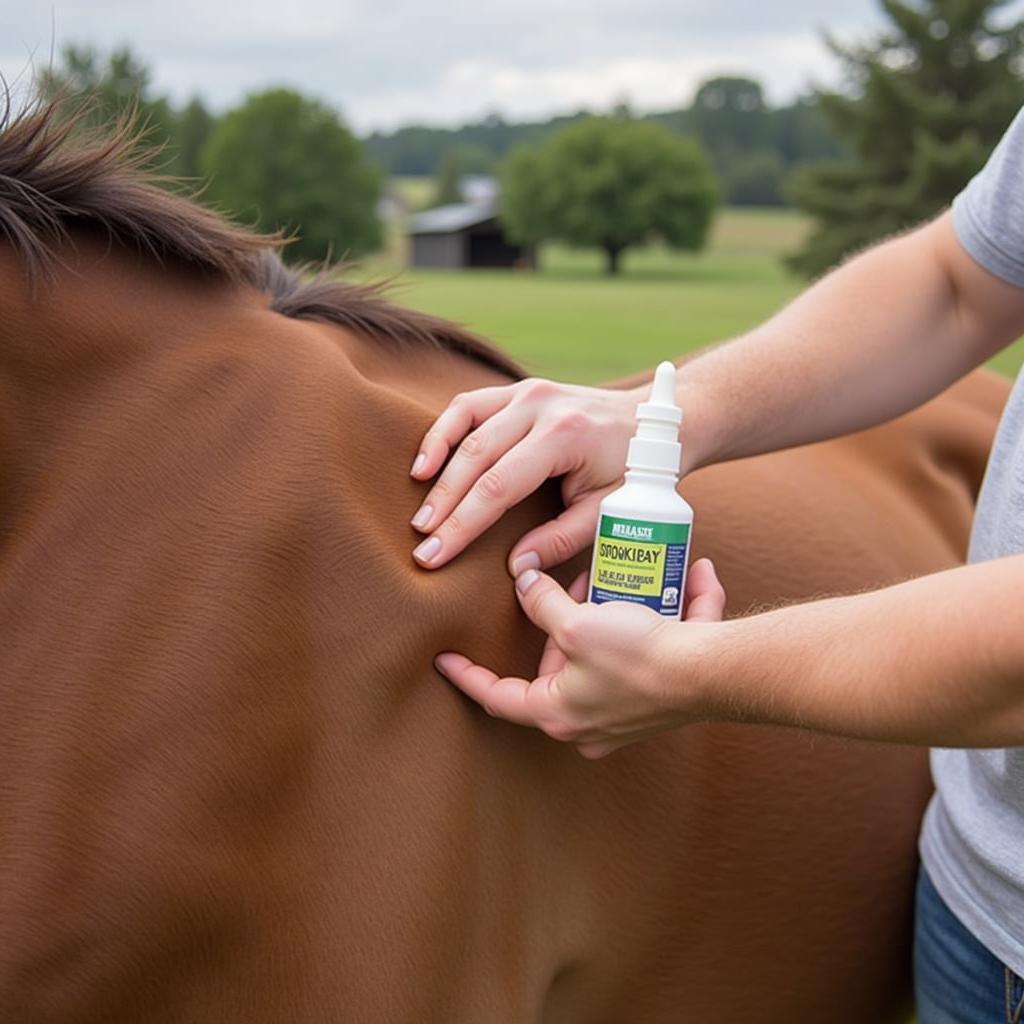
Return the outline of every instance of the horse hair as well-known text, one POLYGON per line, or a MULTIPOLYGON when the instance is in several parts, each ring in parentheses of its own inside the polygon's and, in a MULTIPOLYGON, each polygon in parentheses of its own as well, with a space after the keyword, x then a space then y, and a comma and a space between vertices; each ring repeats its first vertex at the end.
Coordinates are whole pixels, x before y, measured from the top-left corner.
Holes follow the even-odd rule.
POLYGON ((58 250, 74 230, 101 232, 114 242, 161 263, 174 262, 269 294, 272 310, 289 317, 336 324, 372 338, 397 343, 427 344, 464 355, 517 379, 524 374, 516 364, 475 335, 446 320, 396 306, 385 298, 386 283, 354 283, 340 278, 341 265, 285 267, 279 252, 287 241, 280 233, 268 235, 234 224, 225 216, 199 204, 178 179, 157 173, 147 166, 154 152, 132 116, 123 117, 112 128, 86 129, 88 106, 59 100, 33 104, 14 114, 9 92, 0 119, 0 230, 21 257, 30 280, 53 270, 58 250))

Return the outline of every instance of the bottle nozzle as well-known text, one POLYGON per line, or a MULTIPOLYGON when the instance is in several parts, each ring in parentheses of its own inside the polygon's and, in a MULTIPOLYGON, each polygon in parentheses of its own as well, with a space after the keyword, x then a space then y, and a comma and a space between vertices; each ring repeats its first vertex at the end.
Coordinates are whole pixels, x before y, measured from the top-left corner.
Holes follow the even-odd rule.
POLYGON ((675 392, 676 368, 674 364, 668 361, 664 361, 657 367, 649 400, 649 404, 668 405, 675 405, 675 392))
POLYGON ((664 361, 657 368, 648 401, 637 406, 636 417, 638 422, 636 434, 630 443, 626 468, 678 474, 681 449, 678 436, 682 413, 676 402, 675 386, 676 378, 676 368, 672 362, 664 361))

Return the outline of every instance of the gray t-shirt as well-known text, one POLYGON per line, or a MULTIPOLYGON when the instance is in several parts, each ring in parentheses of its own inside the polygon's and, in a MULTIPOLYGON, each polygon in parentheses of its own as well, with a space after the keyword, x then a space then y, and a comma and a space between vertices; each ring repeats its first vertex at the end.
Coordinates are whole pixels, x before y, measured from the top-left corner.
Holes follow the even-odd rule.
MULTIPOLYGON (((921 841, 922 859, 940 895, 983 944, 1018 975, 1024 975, 1024 747, 980 750, 937 749, 932 752, 932 770, 937 789, 926 816, 921 841)), ((1011 284, 1024 288, 1024 109, 1016 117, 986 165, 953 202, 953 223, 960 243, 978 264, 1011 284)), ((1024 371, 1016 383, 1001 420, 983 484, 971 538, 968 561, 977 562, 1024 552, 1024 371)), ((1022 609, 1008 607, 1001 614, 1020 617, 1023 629, 1022 609)))

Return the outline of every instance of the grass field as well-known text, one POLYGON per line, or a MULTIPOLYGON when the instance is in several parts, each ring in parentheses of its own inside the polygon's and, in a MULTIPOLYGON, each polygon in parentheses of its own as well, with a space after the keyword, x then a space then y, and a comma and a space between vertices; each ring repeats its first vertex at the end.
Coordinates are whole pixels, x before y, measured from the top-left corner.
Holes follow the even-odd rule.
MULTIPOLYGON (((801 215, 791 211, 726 209, 718 215, 708 249, 698 255, 676 254, 660 247, 627 252, 619 279, 604 276, 600 253, 549 246, 542 251, 540 272, 407 270, 400 274, 395 297, 400 303, 454 319, 486 337, 520 360, 532 374, 586 383, 619 377, 746 330, 764 320, 800 291, 804 283, 786 272, 779 258, 798 244, 807 226, 801 215)), ((1019 342, 992 362, 1002 372, 1014 375, 1024 359, 1024 343, 1019 342)), ((388 258, 369 266, 371 273, 394 272, 402 263, 401 245, 396 241, 388 258)))

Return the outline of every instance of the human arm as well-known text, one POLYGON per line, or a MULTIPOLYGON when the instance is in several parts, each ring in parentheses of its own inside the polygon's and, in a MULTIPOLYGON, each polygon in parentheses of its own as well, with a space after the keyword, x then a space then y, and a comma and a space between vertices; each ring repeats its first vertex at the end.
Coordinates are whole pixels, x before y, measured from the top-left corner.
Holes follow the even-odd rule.
POLYGON ((934 396, 1024 333, 1024 291, 987 271, 972 258, 957 239, 949 211, 913 231, 880 244, 855 257, 811 286, 780 312, 756 329, 691 361, 679 376, 678 399, 686 415, 684 469, 820 440, 873 426, 904 413, 934 396))
POLYGON ((1018 619, 1024 603, 1024 554, 949 570, 876 591, 804 604, 725 622, 699 616, 680 624, 635 606, 577 604, 549 577, 536 573, 519 585, 521 604, 532 620, 550 634, 561 661, 549 652, 537 681, 503 679, 457 655, 442 655, 437 665, 452 682, 499 717, 542 728, 552 737, 574 743, 586 756, 599 756, 660 731, 705 719, 793 726, 850 737, 934 746, 997 747, 1024 745, 1024 632, 1018 619))
MULTIPOLYGON (((1024 291, 982 268, 959 243, 948 212, 920 228, 868 250, 826 276, 761 326, 688 362, 679 376, 679 401, 684 411, 683 469, 834 436, 884 421, 924 402, 1024 332, 1024 291)), ((431 537, 418 548, 420 564, 433 569, 446 563, 508 509, 550 476, 561 476, 567 510, 561 517, 530 532, 513 547, 509 561, 513 575, 531 565, 545 567, 564 561, 591 542, 599 501, 619 481, 638 393, 578 388, 540 380, 461 395, 427 433, 413 475, 426 480, 439 471, 452 448, 455 454, 426 497, 413 525, 431 537)))

